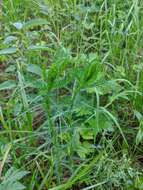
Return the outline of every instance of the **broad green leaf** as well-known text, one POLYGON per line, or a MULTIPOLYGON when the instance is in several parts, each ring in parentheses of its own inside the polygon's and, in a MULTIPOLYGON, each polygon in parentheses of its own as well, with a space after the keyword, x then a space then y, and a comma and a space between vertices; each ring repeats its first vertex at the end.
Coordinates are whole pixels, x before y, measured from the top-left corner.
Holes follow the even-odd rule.
POLYGON ((26 171, 20 171, 16 169, 14 169, 13 167, 9 169, 5 175, 2 182, 1 182, 0 186, 0 190, 21 190, 25 189, 25 186, 20 183, 19 180, 21 180, 24 176, 28 174, 28 172, 26 171))
POLYGON ((113 124, 111 120, 109 119, 101 112, 100 114, 99 112, 98 125, 97 122, 96 118, 92 118, 87 122, 92 130, 93 128, 95 132, 95 129, 97 133, 103 131, 101 130, 113 131, 113 124))
POLYGON ((75 110, 76 115, 80 117, 80 116, 91 115, 92 113, 91 108, 90 108, 86 106, 79 106, 81 107, 77 107, 75 110))
POLYGON ((85 86, 86 83, 86 85, 90 85, 98 81, 102 78, 103 78, 103 71, 102 73, 103 68, 101 67, 103 67, 101 63, 100 62, 95 60, 96 61, 93 61, 87 65, 87 66, 84 72, 82 82, 85 86))
POLYGON ((5 178, 4 179, 9 182, 13 182, 17 181, 21 179, 26 175, 29 173, 26 171, 21 171, 17 169, 14 169, 13 167, 9 169, 5 175, 5 178))
POLYGON ((27 71, 28 71, 37 75, 41 77, 42 75, 42 69, 40 68, 41 67, 35 64, 29 64, 27 67, 27 71))
POLYGON ((37 19, 33 19, 28 21, 24 24, 23 23, 23 28, 26 29, 27 29, 37 26, 49 24, 49 22, 47 20, 43 19, 39 19, 41 18, 37 19))
POLYGON ((102 80, 102 81, 96 84, 96 86, 100 94, 103 95, 110 93, 115 93, 116 91, 116 93, 120 91, 122 88, 117 82, 118 81, 112 80, 108 80, 110 81, 104 80, 102 80))
POLYGON ((87 128, 80 128, 80 134, 84 140, 92 140, 94 137, 93 133, 93 129, 90 128, 85 126, 87 128))
POLYGON ((80 132, 79 134, 80 130, 79 129, 77 130, 75 130, 75 132, 73 136, 73 140, 72 143, 74 150, 81 158, 85 158, 86 156, 87 155, 92 151, 91 146, 92 145, 87 142, 81 142, 80 139, 80 132))
POLYGON ((0 55, 5 55, 12 54, 16 53, 17 49, 16 47, 13 47, 9 48, 5 48, 7 49, 0 50, 0 55))
POLYGON ((17 182, 13 183, 1 184, 0 185, 0 190, 21 190, 25 189, 25 186, 23 185, 19 182, 17 182))
POLYGON ((6 81, 0 84, 0 90, 8 90, 12 89, 16 87, 16 82, 13 80, 9 80, 7 81, 6 81))

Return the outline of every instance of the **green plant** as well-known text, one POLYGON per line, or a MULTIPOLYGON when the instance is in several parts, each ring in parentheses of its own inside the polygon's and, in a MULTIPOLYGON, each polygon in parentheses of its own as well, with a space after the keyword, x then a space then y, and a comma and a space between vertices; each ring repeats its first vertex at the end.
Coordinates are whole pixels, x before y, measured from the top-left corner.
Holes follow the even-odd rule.
POLYGON ((20 183, 19 180, 20 180, 29 172, 24 171, 20 171, 13 168, 10 168, 6 173, 2 180, 2 182, 0 184, 0 189, 3 190, 21 190, 25 189, 25 186, 20 183))
MULTIPOLYGON (((9 167, 19 168, 20 170, 9 169, 7 173, 23 177, 26 173, 20 173, 21 167, 30 173, 23 181, 27 189, 31 190, 81 189, 85 190, 92 189, 142 189, 142 141, 143 137, 142 122, 142 102, 143 98, 142 87, 142 36, 143 16, 142 1, 132 0, 125 1, 121 0, 98 1, 90 0, 45 0, 41 1, 33 0, 25 1, 15 0, 5 0, 2 5, 3 9, 0 43, 0 145, 0 157, 4 161, 3 168, 4 172, 9 167), (10 141, 11 147, 9 155, 5 160, 3 149, 10 141)), ((3 178, 2 184, 18 186, 24 188, 19 183, 20 177, 15 181, 3 178)))

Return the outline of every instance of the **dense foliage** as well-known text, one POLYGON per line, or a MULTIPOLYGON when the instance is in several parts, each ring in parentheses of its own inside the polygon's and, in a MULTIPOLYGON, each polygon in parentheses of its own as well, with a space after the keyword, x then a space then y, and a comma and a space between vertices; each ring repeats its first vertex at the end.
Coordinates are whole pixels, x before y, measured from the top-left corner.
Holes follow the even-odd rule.
POLYGON ((137 0, 25 0, 3 0, 0 18, 1 23, 0 50, 0 159, 0 190, 71 190, 77 189, 84 190, 112 190, 116 189, 143 190, 143 152, 142 148, 143 140, 143 25, 143 0, 137 0))

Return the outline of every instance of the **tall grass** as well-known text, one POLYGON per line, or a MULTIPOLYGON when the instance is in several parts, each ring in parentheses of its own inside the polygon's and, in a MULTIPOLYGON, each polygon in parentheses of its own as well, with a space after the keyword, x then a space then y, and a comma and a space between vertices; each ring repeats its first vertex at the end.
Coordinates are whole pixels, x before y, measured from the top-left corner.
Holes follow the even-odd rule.
POLYGON ((95 189, 137 189, 141 190, 143 185, 142 174, 143 110, 142 106, 143 100, 142 48, 143 4, 142 0, 116 0, 103 1, 85 0, 28 0, 5 0, 2 4, 2 16, 0 44, 0 147, 0 174, 1 178, 0 189, 11 190, 20 190, 25 188, 29 190, 42 190, 46 189, 53 190, 80 189, 84 190, 95 189))

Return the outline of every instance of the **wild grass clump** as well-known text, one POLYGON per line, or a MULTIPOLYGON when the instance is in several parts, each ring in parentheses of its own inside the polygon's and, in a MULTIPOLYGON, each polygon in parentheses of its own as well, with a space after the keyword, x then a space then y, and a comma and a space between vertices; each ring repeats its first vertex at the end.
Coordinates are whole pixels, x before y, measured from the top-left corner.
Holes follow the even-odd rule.
POLYGON ((142 50, 143 2, 136 0, 123 1, 79 0, 53 0, 28 0, 6 0, 2 2, 0 49, 0 169, 0 190, 20 190, 24 189, 31 190, 66 190, 78 189, 86 190, 95 189, 100 190, 129 189, 133 190, 137 189, 142 190, 143 186, 142 164, 143 160, 142 154, 143 130, 143 75, 142 50))

